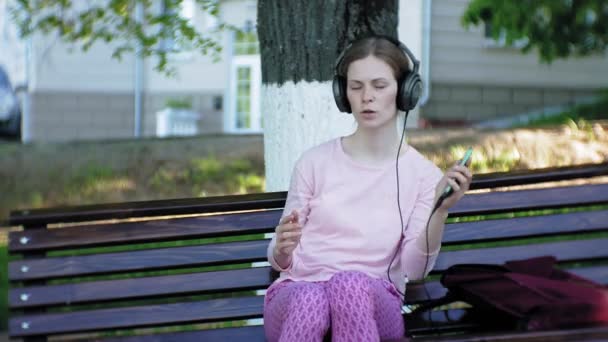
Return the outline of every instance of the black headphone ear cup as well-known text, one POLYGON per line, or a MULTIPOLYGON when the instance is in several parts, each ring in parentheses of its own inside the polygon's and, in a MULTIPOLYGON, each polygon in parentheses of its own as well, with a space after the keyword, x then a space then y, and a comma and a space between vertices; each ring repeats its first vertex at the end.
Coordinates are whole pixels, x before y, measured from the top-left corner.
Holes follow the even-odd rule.
POLYGON ((335 101, 338 108, 341 112, 351 113, 352 111, 350 104, 347 97, 346 90, 346 81, 344 77, 339 75, 335 75, 333 80, 332 87, 335 101))
POLYGON ((400 82, 398 91, 397 102, 397 108, 402 111, 408 111, 414 109, 417 104, 422 92, 422 82, 419 75, 416 73, 407 75, 405 79, 400 82))

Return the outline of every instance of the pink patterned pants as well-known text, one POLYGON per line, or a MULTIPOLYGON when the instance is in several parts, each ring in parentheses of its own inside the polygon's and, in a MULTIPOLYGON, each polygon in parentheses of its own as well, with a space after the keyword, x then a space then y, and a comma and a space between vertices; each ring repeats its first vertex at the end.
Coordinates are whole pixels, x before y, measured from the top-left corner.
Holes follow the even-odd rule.
POLYGON ((264 308, 264 328, 268 341, 322 341, 331 325, 332 341, 376 341, 402 338, 404 334, 404 326, 401 311, 401 302, 400 297, 391 284, 386 281, 372 278, 360 272, 339 272, 326 282, 299 282, 285 281, 272 285, 267 291, 264 308))

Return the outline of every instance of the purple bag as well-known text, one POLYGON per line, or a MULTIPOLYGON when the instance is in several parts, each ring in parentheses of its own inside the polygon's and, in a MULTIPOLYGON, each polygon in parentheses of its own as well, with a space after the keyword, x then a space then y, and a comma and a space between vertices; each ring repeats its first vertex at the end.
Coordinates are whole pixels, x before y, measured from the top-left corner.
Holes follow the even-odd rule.
POLYGON ((501 326, 512 324, 511 328, 526 330, 539 330, 608 325, 608 287, 554 267, 556 259, 550 256, 507 262, 503 265, 461 264, 450 267, 442 275, 441 282, 448 290, 446 297, 451 301, 463 301, 471 304, 479 317, 500 317, 503 321, 501 326))

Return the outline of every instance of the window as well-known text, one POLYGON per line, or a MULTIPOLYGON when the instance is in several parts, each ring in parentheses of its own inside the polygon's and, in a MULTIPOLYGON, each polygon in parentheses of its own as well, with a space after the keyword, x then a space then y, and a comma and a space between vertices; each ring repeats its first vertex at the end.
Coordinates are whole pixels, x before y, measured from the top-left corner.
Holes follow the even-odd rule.
POLYGON ((263 128, 263 120, 260 109, 261 67, 260 67, 259 44, 256 32, 251 20, 247 20, 242 30, 235 32, 232 38, 233 43, 230 82, 230 89, 227 96, 229 108, 227 108, 227 119, 225 129, 230 132, 237 133, 260 133, 263 128))
POLYGON ((223 98, 220 94, 219 96, 214 96, 212 100, 213 108, 213 109, 217 111, 221 111, 223 108, 223 98))
MULTIPOLYGON (((500 31, 498 40, 494 40, 493 34, 494 30, 492 26, 491 21, 484 21, 484 37, 485 39, 483 45, 486 48, 499 48, 510 47, 506 41, 506 32, 503 30, 500 31)), ((528 42, 528 38, 524 38, 515 40, 511 46, 512 47, 519 49, 525 46, 528 42)))
MULTIPOLYGON (((175 32, 177 37, 173 38, 168 38, 164 39, 161 43, 161 49, 169 53, 179 53, 188 52, 192 49, 184 43, 181 39, 179 32, 175 32)), ((180 8, 178 13, 180 17, 188 21, 189 25, 194 26, 194 22, 195 4, 194 0, 183 0, 180 5, 180 8)), ((171 15, 175 13, 175 9, 168 9, 167 6, 166 1, 162 1, 162 9, 163 13, 171 15)))
POLYGON ((240 129, 251 128, 251 66, 239 66, 237 69, 237 82, 236 105, 236 128, 240 129))
POLYGON ((245 25, 245 27, 243 30, 236 32, 235 36, 234 45, 234 55, 259 55, 259 44, 257 34, 257 32, 253 29, 251 21, 248 20, 245 25))
POLYGON ((259 55, 249 55, 247 56, 234 56, 232 65, 231 80, 230 105, 227 130, 234 133, 253 133, 262 132, 263 126, 260 111, 260 91, 261 81, 260 60, 259 55))

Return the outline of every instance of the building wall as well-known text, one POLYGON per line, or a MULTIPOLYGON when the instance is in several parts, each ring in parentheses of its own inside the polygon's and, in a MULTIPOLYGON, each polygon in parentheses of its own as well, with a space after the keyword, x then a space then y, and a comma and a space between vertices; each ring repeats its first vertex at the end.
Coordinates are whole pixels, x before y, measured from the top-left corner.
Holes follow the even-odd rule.
MULTIPOLYGON (((423 9, 423 3, 429 0, 402 0, 399 7, 398 37, 401 42, 406 45, 420 63, 421 71, 424 67, 423 52, 423 18, 424 14, 423 9)), ((418 127, 418 123, 420 115, 420 110, 418 106, 409 112, 407 123, 408 127, 418 127)), ((401 127, 404 123, 400 122, 397 126, 401 127)))
POLYGON ((513 48, 484 47, 486 43, 482 26, 466 29, 461 26, 460 21, 469 0, 434 0, 432 8, 431 49, 431 76, 433 83, 488 84, 499 86, 535 87, 592 88, 604 87, 608 85, 606 74, 608 70, 608 55, 582 58, 570 58, 566 60, 557 60, 549 65, 539 63, 537 54, 533 51, 525 56, 513 48))
POLYGON ((79 139, 98 139, 110 136, 121 138, 132 136, 133 126, 133 106, 132 96, 116 92, 103 94, 95 92, 58 91, 37 91, 31 94, 30 101, 32 113, 31 128, 31 135, 34 141, 67 141, 79 139))
POLYGON ((132 92, 134 83, 133 74, 133 56, 125 55, 121 61, 111 58, 114 45, 96 44, 86 53, 81 52, 78 48, 61 42, 56 37, 36 35, 32 40, 31 73, 30 90, 34 92, 41 91, 106 92, 132 92))
MULTIPOLYGON (((132 92, 134 85, 134 66, 135 58, 133 53, 125 53, 120 61, 111 57, 117 43, 96 43, 86 52, 82 52, 78 45, 67 44, 52 36, 36 35, 33 40, 32 73, 33 79, 32 90, 70 90, 70 91, 132 92)), ((156 71, 156 59, 147 58, 144 63, 143 91, 153 92, 162 91, 196 91, 211 92, 222 91, 226 87, 229 56, 227 56, 225 47, 216 60, 210 55, 203 56, 197 52, 184 53, 169 57, 169 64, 175 68, 175 77, 169 77, 156 71)), ((208 18, 197 6, 192 19, 194 26, 202 32, 208 32, 208 18)), ((228 43, 228 34, 221 33, 208 35, 224 46, 228 43)))
POLYGON ((608 86, 608 56, 596 56, 555 61, 549 65, 540 63, 535 52, 523 56, 516 48, 489 46, 483 34, 483 27, 473 27, 467 30, 461 26, 460 21, 469 0, 434 0, 432 8, 431 43, 431 89, 429 102, 422 109, 422 118, 450 121, 474 121, 519 114, 548 106, 572 103, 573 99, 592 96, 596 90, 608 86))
POLYGON ((440 121, 446 124, 451 123, 461 123, 479 121, 517 115, 551 106, 571 104, 577 99, 587 98, 595 95, 595 89, 590 89, 531 87, 516 87, 485 85, 459 85, 433 82, 430 101, 422 109, 422 117, 431 121, 440 121))
MULTIPOLYGON (((38 91, 31 94, 31 104, 33 114, 31 129, 35 141, 64 141, 102 139, 113 139, 130 138, 134 136, 134 106, 133 95, 129 93, 115 92, 111 93, 63 91, 38 91)), ((221 94, 201 93, 178 93, 157 92, 145 94, 144 99, 143 136, 154 136, 156 129, 155 113, 163 108, 166 99, 178 95, 191 97, 193 104, 193 110, 199 114, 198 129, 200 133, 217 133, 222 132, 222 109, 215 107, 216 98, 221 94)))
MULTIPOLYGON (((30 129, 31 141, 59 141, 89 139, 108 139, 132 137, 134 129, 134 109, 135 59, 132 54, 125 54, 120 61, 110 57, 116 45, 94 44, 88 52, 82 52, 79 47, 66 44, 53 37, 38 35, 32 39, 32 61, 30 77, 30 129)), ((155 60, 149 58, 144 61, 143 72, 142 135, 154 136, 156 128, 156 112, 162 109, 167 99, 188 97, 192 99, 194 111, 200 114, 199 129, 200 133, 217 133, 223 130, 223 96, 228 83, 229 49, 225 48, 230 40, 228 34, 223 33, 212 36, 224 47, 217 61, 211 56, 201 56, 198 52, 186 53, 170 57, 170 62, 176 72, 175 77, 169 77, 154 70, 155 60)), ((194 13, 193 22, 198 29, 205 32, 208 18, 198 7, 194 13)), ((234 7, 233 1, 227 1, 230 6, 234 7)))

